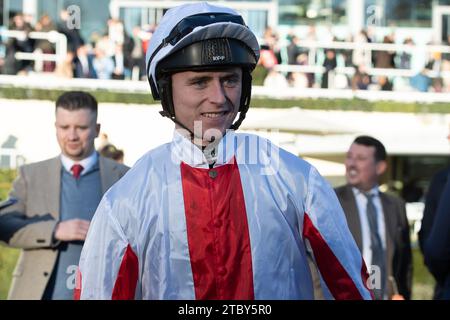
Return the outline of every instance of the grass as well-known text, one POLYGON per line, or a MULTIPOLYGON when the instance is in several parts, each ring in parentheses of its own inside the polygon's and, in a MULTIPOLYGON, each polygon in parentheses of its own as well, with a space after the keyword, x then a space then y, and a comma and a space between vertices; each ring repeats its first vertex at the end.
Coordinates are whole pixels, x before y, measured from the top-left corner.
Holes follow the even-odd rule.
POLYGON ((16 170, 10 170, 0 169, 0 201, 2 201, 7 198, 8 193, 11 188, 12 182, 16 176, 16 170))
MULTIPOLYGON (((251 108, 286 108, 299 107, 303 109, 316 110, 366 111, 367 112, 392 112, 421 113, 425 114, 429 113, 444 114, 448 113, 449 108, 448 103, 413 103, 386 101, 370 101, 358 98, 348 99, 307 98, 289 99, 276 99, 260 97, 253 97, 251 100, 251 108)), ((90 91, 100 103, 111 103, 118 102, 128 104, 142 104, 147 105, 154 104, 159 102, 152 99, 150 92, 143 93, 116 92, 104 90, 93 90, 90 91)), ((54 90, 36 89, 2 86, 0 92, 0 99, 19 99, 23 100, 27 99, 48 100, 55 101, 65 90, 54 90)), ((257 75, 253 84, 260 85, 263 78, 264 70, 259 69, 254 71, 257 75)))
MULTIPOLYGON (((21 250, 0 246, 0 300, 6 299, 8 292, 10 286, 12 273, 21 250)), ((12 182, 16 175, 16 170, 6 170, 2 169, 0 172, 0 202, 6 199, 9 191, 11 188, 12 182)))
POLYGON ((11 276, 17 260, 19 256, 20 250, 1 246, 0 249, 0 300, 3 300, 7 298, 8 291, 12 280, 11 276))
POLYGON ((429 272, 425 266, 423 262, 423 256, 418 248, 413 248, 413 281, 412 300, 427 300, 432 299, 435 282, 434 278, 429 272))

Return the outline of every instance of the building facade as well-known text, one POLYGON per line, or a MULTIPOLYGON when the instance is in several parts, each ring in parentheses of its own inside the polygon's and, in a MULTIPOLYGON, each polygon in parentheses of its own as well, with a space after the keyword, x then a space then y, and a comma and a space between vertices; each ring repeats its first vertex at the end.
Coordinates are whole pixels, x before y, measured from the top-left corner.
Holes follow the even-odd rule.
MULTIPOLYGON (((407 36, 414 36, 415 43, 446 40, 450 30, 450 0, 273 0, 219 1, 211 0, 211 2, 221 2, 235 8, 242 13, 249 25, 258 35, 262 36, 264 29, 268 26, 275 28, 283 35, 293 31, 300 34, 307 32, 309 26, 314 25, 317 29, 318 34, 331 29, 333 33, 340 38, 344 39, 360 30, 369 28, 374 29, 377 37, 381 37, 395 28, 399 41, 407 36)), ((53 1, 39 0, 0 0, 0 26, 7 26, 9 20, 15 13, 22 12, 29 15, 32 20, 37 21, 45 12, 56 21, 60 11, 74 5, 80 7, 81 17, 81 32, 86 41, 95 32, 101 34, 106 31, 106 23, 109 17, 113 16, 122 19, 128 32, 136 25, 156 24, 167 9, 178 4, 193 1, 153 0, 57 0, 53 1)))

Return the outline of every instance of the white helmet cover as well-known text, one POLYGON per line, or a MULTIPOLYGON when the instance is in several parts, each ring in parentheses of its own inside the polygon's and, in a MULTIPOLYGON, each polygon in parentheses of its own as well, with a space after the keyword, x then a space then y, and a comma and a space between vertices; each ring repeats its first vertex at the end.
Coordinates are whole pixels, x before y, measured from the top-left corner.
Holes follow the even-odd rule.
POLYGON ((158 80, 156 74, 157 66, 159 62, 173 53, 183 48, 199 41, 211 39, 225 38, 238 40, 245 44, 254 54, 256 63, 259 58, 259 45, 253 32, 244 25, 227 21, 214 23, 203 26, 197 26, 189 33, 173 44, 165 41, 180 21, 187 17, 207 13, 239 15, 236 11, 230 8, 214 5, 204 2, 200 3, 186 4, 168 10, 162 19, 155 32, 151 37, 146 55, 147 71, 149 80, 155 82, 151 84, 152 90, 160 90, 156 84, 158 80))

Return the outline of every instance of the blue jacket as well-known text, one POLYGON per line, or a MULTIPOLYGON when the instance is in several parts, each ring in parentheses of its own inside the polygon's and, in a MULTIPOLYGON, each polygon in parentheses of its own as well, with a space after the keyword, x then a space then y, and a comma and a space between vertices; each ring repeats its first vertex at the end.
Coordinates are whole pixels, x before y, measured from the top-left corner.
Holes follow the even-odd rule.
POLYGON ((425 239, 423 250, 424 248, 425 263, 437 281, 442 287, 442 299, 450 300, 450 182, 447 178, 447 182, 443 190, 431 231, 427 239, 425 239))

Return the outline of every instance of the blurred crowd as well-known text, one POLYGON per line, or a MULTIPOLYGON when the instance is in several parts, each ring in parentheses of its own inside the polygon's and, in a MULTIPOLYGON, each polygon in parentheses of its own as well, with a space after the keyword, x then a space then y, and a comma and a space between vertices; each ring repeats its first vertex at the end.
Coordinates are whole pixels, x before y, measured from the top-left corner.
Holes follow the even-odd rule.
POLYGON ((3 37, 4 54, 0 59, 0 73, 12 75, 26 74, 36 69, 34 61, 17 59, 16 52, 55 54, 55 44, 43 39, 34 39, 28 36, 31 31, 47 32, 56 31, 65 35, 67 39, 67 53, 65 59, 58 64, 53 61, 43 61, 42 72, 52 73, 65 78, 129 79, 133 77, 137 80, 142 78, 145 74, 145 52, 147 43, 153 32, 155 26, 134 27, 131 34, 126 33, 123 22, 117 19, 109 19, 106 27, 103 33, 93 32, 87 40, 82 37, 78 29, 68 27, 69 16, 67 10, 62 10, 59 21, 53 21, 50 16, 45 14, 33 25, 29 16, 17 13, 12 19, 8 29, 15 31, 24 31, 26 35, 22 38, 14 37, 3 37))
MULTIPOLYGON (((315 26, 311 25, 306 33, 301 36, 291 31, 284 40, 273 28, 267 27, 261 40, 261 57, 259 64, 263 72, 263 84, 270 87, 281 88, 291 87, 298 88, 328 88, 362 90, 382 90, 450 92, 450 53, 418 50, 392 51, 375 51, 365 50, 365 44, 372 43, 395 44, 401 43, 414 48, 415 43, 411 37, 398 40, 393 32, 378 40, 371 30, 361 30, 358 34, 342 39, 336 37, 329 27, 326 32, 317 32, 315 26), (324 43, 335 42, 343 42, 357 44, 357 49, 310 48, 302 44, 312 42, 324 43), (291 71, 279 72, 275 66, 280 64, 287 65, 312 67, 305 72, 291 71), (414 74, 407 76, 392 73, 391 70, 417 70, 414 74), (370 68, 387 69, 386 75, 371 74, 370 68), (419 69, 412 65, 414 60, 422 62, 423 67, 419 69), (350 68, 351 72, 338 72, 338 68, 350 68), (323 67, 323 71, 317 72, 316 66, 323 67)), ((8 30, 26 32, 24 37, 2 37, 0 56, 0 74, 19 75, 34 71, 50 73, 66 78, 122 79, 145 80, 145 53, 147 44, 155 29, 156 25, 135 26, 130 35, 126 30, 122 21, 115 19, 109 19, 103 32, 93 32, 88 39, 84 39, 77 28, 68 28, 68 11, 62 10, 58 21, 53 21, 49 15, 43 14, 34 25, 32 17, 19 13, 12 18, 8 30), (67 55, 59 64, 45 59, 38 68, 35 61, 17 59, 16 52, 55 54, 55 44, 44 39, 36 39, 26 36, 33 31, 49 32, 56 31, 65 35, 67 39, 67 55)), ((450 40, 441 45, 450 45, 450 40)))
MULTIPOLYGON (((414 49, 415 43, 411 37, 407 37, 399 42, 394 33, 386 35, 381 39, 377 39, 369 30, 361 30, 357 35, 342 39, 337 38, 330 29, 319 34, 314 26, 310 26, 307 33, 301 37, 293 32, 289 33, 286 40, 281 39, 277 32, 271 28, 267 28, 264 34, 260 64, 268 71, 263 85, 274 87, 287 87, 304 88, 308 87, 365 90, 369 89, 390 91, 398 89, 403 90, 430 91, 437 92, 450 91, 450 78, 447 73, 450 69, 450 54, 441 52, 429 52, 414 49), (282 64, 305 66, 323 66, 324 72, 277 72, 275 65, 282 64), (399 43, 410 46, 412 50, 399 51, 365 50, 365 45, 370 43, 392 44, 399 43), (353 49, 310 48, 306 45, 313 42, 323 43, 338 42, 354 43, 357 48, 353 49), (412 76, 408 77, 393 74, 392 70, 416 71, 412 76), (369 73, 369 68, 386 69, 386 75, 373 75, 369 73), (352 74, 336 71, 336 67, 347 68, 353 68, 352 74), (418 61, 422 67, 418 69, 413 65, 413 61, 418 61)), ((450 45, 450 36, 448 41, 439 45, 450 45)))

